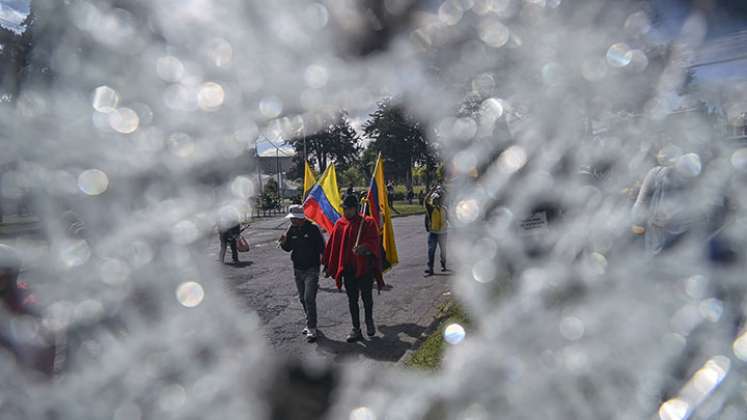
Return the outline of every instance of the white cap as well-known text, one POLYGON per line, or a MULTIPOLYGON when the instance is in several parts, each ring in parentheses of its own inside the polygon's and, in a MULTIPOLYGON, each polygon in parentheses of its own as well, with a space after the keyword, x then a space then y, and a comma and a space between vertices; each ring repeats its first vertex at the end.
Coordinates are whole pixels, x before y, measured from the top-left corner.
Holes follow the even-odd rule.
POLYGON ((293 205, 289 206, 289 213, 284 217, 287 219, 305 219, 304 208, 300 205, 293 205))

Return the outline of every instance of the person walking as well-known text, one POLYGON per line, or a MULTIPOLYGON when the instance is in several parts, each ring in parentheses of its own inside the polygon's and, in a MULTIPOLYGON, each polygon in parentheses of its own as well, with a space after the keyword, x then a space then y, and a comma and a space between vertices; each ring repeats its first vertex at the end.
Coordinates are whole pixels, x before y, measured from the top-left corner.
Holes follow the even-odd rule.
POLYGON ((391 180, 387 183, 386 187, 387 191, 387 199, 389 207, 389 208, 397 214, 401 213, 393 206, 395 189, 394 184, 392 180, 391 180))
POLYGON ((686 234, 703 224, 706 218, 698 208, 698 203, 692 203, 691 198, 694 182, 700 173, 702 165, 698 156, 692 152, 674 159, 671 165, 654 167, 649 171, 644 179, 632 209, 633 224, 632 231, 635 235, 643 236, 645 251, 650 255, 656 255, 675 246, 686 234))
POLYGON ((376 332, 373 316, 373 287, 374 277, 377 277, 377 286, 380 290, 383 285, 375 274, 381 269, 380 241, 377 227, 373 218, 369 216, 362 217, 359 213, 359 199, 354 195, 347 195, 343 201, 344 216, 337 220, 331 233, 325 249, 323 261, 326 276, 331 276, 335 279, 338 290, 344 285, 347 295, 353 330, 346 338, 347 343, 353 343, 363 338, 361 331, 359 300, 363 302, 368 337, 374 336, 376 332))
POLYGON ((435 274, 433 268, 434 264, 436 249, 440 247, 440 260, 442 272, 447 271, 446 260, 447 220, 447 209, 442 203, 443 190, 438 185, 426 195, 424 199, 424 204, 426 208, 425 221, 425 227, 428 234, 427 247, 428 256, 427 267, 424 273, 428 276, 435 274))
POLYGON ((230 246, 232 255, 232 260, 235 265, 239 263, 237 244, 237 241, 241 233, 241 228, 239 223, 229 223, 227 226, 221 223, 218 227, 219 231, 220 246, 219 259, 221 263, 225 263, 225 257, 228 245, 230 246))
POLYGON ((280 238, 280 247, 287 252, 291 252, 291 259, 293 263, 294 274, 299 300, 304 310, 306 317, 306 326, 303 332, 308 342, 314 342, 317 338, 317 320, 316 297, 319 285, 320 259, 324 252, 324 239, 318 227, 306 219, 302 205, 292 205, 286 218, 290 220, 291 224, 288 230, 280 238))

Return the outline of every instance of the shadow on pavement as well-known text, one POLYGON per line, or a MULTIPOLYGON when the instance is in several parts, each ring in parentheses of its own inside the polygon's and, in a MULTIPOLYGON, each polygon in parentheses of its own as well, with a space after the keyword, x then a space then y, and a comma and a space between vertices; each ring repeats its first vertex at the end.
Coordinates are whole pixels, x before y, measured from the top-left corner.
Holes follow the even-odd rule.
POLYGON ((254 264, 254 262, 252 261, 241 261, 237 263, 229 263, 224 265, 228 267, 239 268, 243 268, 248 267, 254 264))
POLYGON ((412 348, 427 328, 413 323, 406 323, 390 326, 379 326, 379 335, 351 344, 344 341, 344 337, 340 337, 340 341, 328 337, 320 329, 317 343, 318 347, 325 351, 335 354, 334 358, 337 362, 354 355, 359 355, 373 360, 393 362, 399 361, 406 352, 412 348), (404 341, 400 338, 401 333, 413 338, 409 341, 404 341))

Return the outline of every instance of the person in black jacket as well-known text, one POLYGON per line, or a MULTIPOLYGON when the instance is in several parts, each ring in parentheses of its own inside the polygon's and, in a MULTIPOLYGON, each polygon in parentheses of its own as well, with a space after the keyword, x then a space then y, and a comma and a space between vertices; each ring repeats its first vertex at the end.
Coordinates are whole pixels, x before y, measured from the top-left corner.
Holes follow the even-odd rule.
POLYGON ((307 324, 303 332, 308 342, 314 342, 317 337, 317 323, 316 296, 319 285, 320 259, 324 252, 325 246, 324 239, 318 227, 305 218, 303 207, 299 205, 292 205, 286 218, 290 219, 291 225, 287 231, 279 240, 280 247, 286 252, 290 252, 294 268, 294 272, 299 298, 306 315, 307 324))

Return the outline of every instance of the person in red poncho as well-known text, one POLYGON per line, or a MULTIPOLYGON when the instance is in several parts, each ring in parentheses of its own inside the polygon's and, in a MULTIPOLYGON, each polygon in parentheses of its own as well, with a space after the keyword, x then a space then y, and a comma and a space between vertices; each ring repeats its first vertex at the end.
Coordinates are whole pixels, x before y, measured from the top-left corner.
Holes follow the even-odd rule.
POLYGON ((373 284, 375 279, 380 290, 383 285, 380 277, 381 268, 380 241, 377 227, 374 219, 369 216, 363 217, 359 214, 359 201, 355 195, 347 195, 343 201, 344 216, 337 220, 331 233, 324 252, 323 263, 326 275, 331 276, 335 279, 338 290, 344 285, 346 290, 353 327, 352 331, 346 338, 347 342, 352 343, 361 340, 359 299, 363 300, 367 333, 369 337, 375 335, 376 331, 373 319, 373 284))
POLYGON ((53 376, 55 369, 56 348, 53 335, 46 330, 43 326, 41 318, 32 308, 35 298, 30 294, 26 283, 18 279, 21 267, 21 261, 15 249, 0 243, 0 351, 14 357, 17 364, 29 373, 35 373, 34 377, 41 379, 46 379, 53 376))

